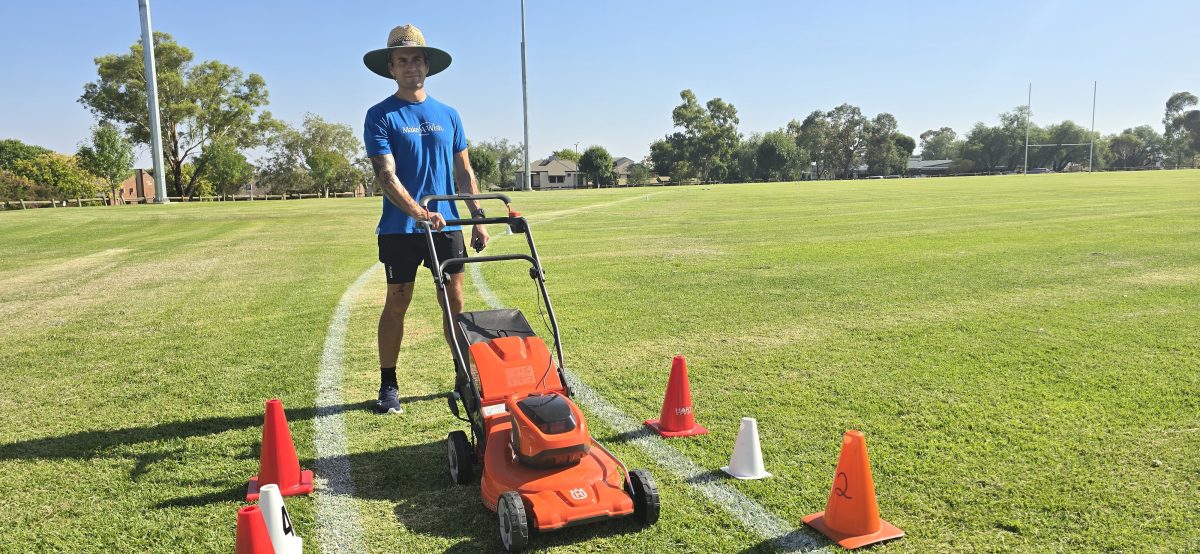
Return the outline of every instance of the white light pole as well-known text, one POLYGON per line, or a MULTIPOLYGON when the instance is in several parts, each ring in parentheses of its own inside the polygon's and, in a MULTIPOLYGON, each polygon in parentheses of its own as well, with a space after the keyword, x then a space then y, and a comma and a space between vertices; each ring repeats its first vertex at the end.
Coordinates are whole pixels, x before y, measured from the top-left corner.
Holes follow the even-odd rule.
MULTIPOLYGON (((1028 91, 1027 106, 1025 128, 1026 133, 1025 140, 1024 168, 1023 175, 1028 175, 1028 164, 1029 142, 1029 122, 1031 111, 1031 90, 1032 86, 1030 82, 1028 91)), ((992 171, 989 168, 989 173, 992 171)))
POLYGON ((166 191, 164 165, 163 161, 160 117, 158 102, 156 72, 153 43, 153 36, 151 28, 149 0, 139 0, 139 5, 144 56, 145 77, 147 82, 148 108, 150 119, 151 141, 151 147, 153 159, 155 187, 155 203, 165 204, 169 202, 166 191))
POLYGON ((1089 172, 1093 172, 1094 137, 1095 116, 1096 106, 1096 101, 1097 81, 1094 81, 1093 94, 1093 105, 1091 126, 1089 150, 1089 172))
POLYGON ((531 177, 529 151, 529 133, 528 110, 527 77, 525 26, 525 1, 521 0, 521 32, 522 36, 521 43, 522 88, 523 96, 524 130, 524 165, 523 190, 527 191, 531 190, 531 177))

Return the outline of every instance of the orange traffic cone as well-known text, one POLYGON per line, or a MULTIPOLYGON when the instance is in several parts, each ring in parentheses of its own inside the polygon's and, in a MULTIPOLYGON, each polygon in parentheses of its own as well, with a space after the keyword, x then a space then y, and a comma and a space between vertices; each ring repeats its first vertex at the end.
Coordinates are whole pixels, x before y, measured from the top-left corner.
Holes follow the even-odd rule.
POLYGON ((812 514, 803 518, 804 522, 847 549, 853 549, 886 540, 902 537, 904 532, 879 517, 876 497, 863 432, 851 430, 844 434, 842 447, 832 488, 825 511, 812 514))
POLYGON ((683 355, 676 355, 673 360, 671 372, 659 420, 647 420, 643 423, 664 437, 670 437, 689 436, 707 434, 708 430, 695 422, 685 359, 683 355))
POLYGON ((247 501, 258 500, 260 486, 268 484, 277 484, 282 497, 310 493, 313 489, 313 475, 311 470, 301 470, 281 401, 273 398, 266 403, 260 459, 260 472, 249 479, 247 501))
POLYGON ((239 510, 237 522, 236 541, 236 554, 276 554, 271 542, 264 517, 258 506, 248 506, 239 510))

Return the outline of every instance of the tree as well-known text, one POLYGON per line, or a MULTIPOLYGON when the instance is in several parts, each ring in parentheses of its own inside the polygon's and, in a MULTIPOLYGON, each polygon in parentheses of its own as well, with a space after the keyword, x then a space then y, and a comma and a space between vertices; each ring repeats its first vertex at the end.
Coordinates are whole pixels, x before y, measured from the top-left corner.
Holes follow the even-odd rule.
POLYGON ((497 184, 499 177, 498 156, 493 150, 485 148, 472 148, 469 153, 470 164, 476 177, 477 182, 483 190, 490 190, 497 184))
POLYGON ((876 175, 888 175, 897 167, 899 155, 896 148, 896 142, 898 123, 893 115, 885 112, 879 114, 865 125, 863 132, 865 136, 864 160, 868 167, 868 173, 876 175))
POLYGON ((610 185, 614 182, 612 169, 613 161, 607 150, 600 146, 591 146, 584 151, 580 158, 579 165, 580 171, 586 175, 589 180, 599 188, 605 186, 610 185))
POLYGON ((654 142, 650 146, 650 159, 658 175, 670 176, 676 180, 685 178, 693 173, 686 161, 682 157, 682 153, 677 151, 668 137, 654 142))
POLYGON ((328 195, 330 191, 341 192, 353 190, 359 182, 358 171, 354 166, 354 161, 363 148, 357 135, 349 125, 329 122, 310 112, 304 118, 303 127, 299 130, 283 124, 270 140, 270 154, 260 170, 259 181, 277 193, 288 191, 315 191, 328 195))
POLYGON ((912 137, 898 132, 893 135, 896 155, 895 164, 890 174, 906 174, 908 169, 908 161, 911 157, 916 147, 916 142, 912 137))
POLYGON ((786 130, 780 129, 765 133, 755 148, 755 177, 771 181, 784 181, 794 179, 798 171, 798 166, 801 162, 800 151, 793 137, 788 134, 786 130))
POLYGON ((31 160, 53 152, 51 150, 35 145, 29 145, 15 139, 5 139, 0 141, 0 170, 7 170, 11 171, 14 167, 16 162, 20 160, 31 160))
POLYGON ((237 150, 236 146, 231 141, 217 141, 204 150, 198 159, 198 164, 202 159, 207 169, 207 174, 205 178, 212 186, 214 193, 226 196, 237 193, 253 179, 255 172, 254 166, 248 162, 245 156, 237 150))
POLYGON ((562 160, 567 160, 577 162, 581 159, 581 154, 571 148, 565 148, 552 152, 551 157, 562 160))
POLYGON ((1195 156, 1200 150, 1200 111, 1187 109, 1197 105, 1198 101, 1197 97, 1189 92, 1176 92, 1166 102, 1163 121, 1164 127, 1164 137, 1168 153, 1174 159, 1176 167, 1192 162, 1195 156))
POLYGON ((486 150, 495 155, 497 170, 497 178, 495 184, 507 188, 507 185, 514 185, 510 188, 518 188, 515 183, 518 179, 517 172, 523 170, 523 164, 524 160, 522 147, 505 139, 494 139, 471 145, 469 156, 474 159, 477 151, 486 150))
POLYGON ((726 177, 732 182, 747 182, 759 179, 758 150, 763 140, 763 134, 753 132, 750 136, 740 141, 733 155, 734 161, 726 177))
POLYGON ((86 170, 99 177, 108 185, 112 204, 117 204, 120 198, 117 192, 123 182, 133 174, 134 158, 133 146, 120 132, 115 126, 108 122, 103 122, 93 128, 91 144, 80 147, 77 155, 81 166, 86 170))
POLYGON ((653 179, 653 175, 648 166, 644 163, 634 163, 629 168, 629 174, 626 182, 630 185, 642 185, 649 184, 653 179))
POLYGON ((823 111, 812 111, 801 123, 793 120, 788 124, 787 130, 795 139, 799 150, 807 153, 810 158, 810 170, 813 174, 809 177, 816 179, 832 177, 834 171, 831 169, 832 157, 830 150, 830 124, 823 111))
POLYGON ((7 170, 0 169, 0 201, 29 200, 47 200, 53 197, 52 188, 7 170))
POLYGON ((951 147, 954 143, 957 137, 952 128, 947 127, 943 127, 937 130, 927 130, 920 135, 921 157, 922 160, 943 160, 951 158, 951 147))
POLYGON ((76 157, 55 153, 50 153, 31 159, 18 160, 14 165, 13 173, 28 180, 48 186, 52 189, 55 196, 62 198, 80 198, 93 196, 97 191, 97 178, 82 168, 76 157))
MULTIPOLYGON (((969 161, 973 170, 979 172, 991 172, 1004 169, 1013 170, 1023 165, 1024 161, 1026 122, 1028 118, 1028 110, 1026 106, 1020 106, 1011 111, 1000 114, 1000 124, 992 128, 981 122, 977 123, 968 134, 960 150, 959 155, 969 161)), ((1030 124, 1030 143, 1038 143, 1036 139, 1041 131, 1037 126, 1030 124)), ((952 164, 952 170, 963 168, 960 163, 956 169, 952 164)), ((1033 162, 1031 157, 1031 166, 1036 167, 1033 162)))
MULTIPOLYGON (((267 131, 275 126, 269 112, 258 110, 269 103, 265 82, 259 74, 244 75, 240 69, 213 60, 192 64, 193 52, 177 43, 170 34, 155 32, 154 36, 163 154, 167 167, 167 181, 177 196, 193 196, 197 179, 205 173, 206 164, 198 159, 190 180, 182 179, 183 165, 217 139, 229 140, 241 149, 260 146, 267 131)), ((99 77, 97 81, 85 84, 84 92, 79 101, 101 119, 123 125, 130 139, 137 144, 150 145, 151 137, 146 109, 147 99, 144 77, 142 45, 140 41, 133 44, 127 54, 109 54, 95 59, 99 77)))
MULTIPOLYGON (((659 147, 655 165, 659 167, 661 156, 664 168, 669 167, 673 178, 688 178, 697 177, 704 181, 721 180, 729 173, 734 162, 734 153, 740 140, 737 130, 738 119, 736 109, 719 98, 710 99, 703 107, 699 104, 695 94, 686 88, 680 94, 683 103, 673 109, 672 118, 674 125, 682 129, 664 138, 668 148, 659 147)), ((656 150, 652 144, 652 158, 656 150)))
POLYGON ((1070 165, 1086 166, 1089 156, 1089 146, 1092 136, 1090 131, 1069 120, 1036 130, 1031 127, 1031 143, 1045 145, 1030 149, 1030 167, 1045 167, 1057 171, 1062 171, 1070 165))
POLYGON ((842 104, 825 114, 825 118, 828 122, 828 130, 829 154, 832 168, 844 177, 850 177, 861 162, 865 149, 867 136, 866 131, 868 120, 863 115, 858 107, 847 104, 842 104))

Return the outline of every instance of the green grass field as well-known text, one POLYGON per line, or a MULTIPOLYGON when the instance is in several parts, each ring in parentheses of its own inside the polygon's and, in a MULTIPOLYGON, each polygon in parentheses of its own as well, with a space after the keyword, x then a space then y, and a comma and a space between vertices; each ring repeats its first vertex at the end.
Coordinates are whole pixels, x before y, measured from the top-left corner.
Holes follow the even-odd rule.
MULTIPOLYGON (((757 417, 770 480, 728 483, 794 527, 826 503, 843 430, 865 431, 882 515, 909 536, 874 548, 878 552, 1045 551, 1196 552, 1200 542, 1200 171, 741 185, 513 194, 514 204, 534 225, 572 371, 633 419, 657 417, 672 354, 687 355, 697 417, 712 433, 669 442, 693 461, 714 470, 728 463, 741 416, 757 417)), ((315 380, 333 310, 351 283, 374 264, 378 198, 0 212, 0 522, 0 552, 232 552, 235 520, 248 477, 256 472, 264 400, 282 397, 304 468, 314 468, 315 380)), ((377 270, 350 310, 341 392, 359 524, 370 552, 490 551, 499 547, 494 516, 478 502, 478 486, 456 487, 445 477, 445 434, 465 426, 452 418, 442 397, 454 382, 427 273, 420 274, 401 359, 402 416, 376 416, 368 410, 378 384, 374 329, 383 297, 383 275, 377 270)), ((658 479, 664 504, 661 522, 647 529, 617 521, 534 537, 535 552, 772 552, 774 545, 665 469, 635 444, 592 416, 593 433, 633 467, 647 467, 658 479)), ((520 265, 492 264, 482 274, 501 301, 536 315, 534 288, 520 265)), ((313 497, 288 499, 296 529, 312 553, 322 544, 313 497)), ((524 241, 503 235, 488 251, 517 252, 524 241)), ((487 308, 469 282, 467 309, 487 308)))

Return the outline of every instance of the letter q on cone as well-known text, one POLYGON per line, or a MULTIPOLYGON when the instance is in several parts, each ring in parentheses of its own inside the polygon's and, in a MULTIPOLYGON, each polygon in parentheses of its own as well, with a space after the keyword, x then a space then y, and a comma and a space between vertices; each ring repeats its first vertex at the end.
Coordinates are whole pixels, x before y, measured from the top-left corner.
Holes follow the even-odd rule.
POLYGON ((811 514, 803 518, 804 523, 812 527, 847 549, 854 549, 886 540, 902 537, 904 532, 879 516, 876 496, 863 432, 852 430, 845 433, 833 483, 825 511, 811 514))

